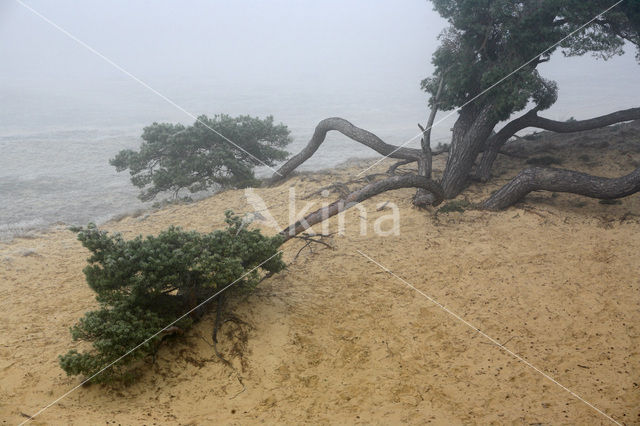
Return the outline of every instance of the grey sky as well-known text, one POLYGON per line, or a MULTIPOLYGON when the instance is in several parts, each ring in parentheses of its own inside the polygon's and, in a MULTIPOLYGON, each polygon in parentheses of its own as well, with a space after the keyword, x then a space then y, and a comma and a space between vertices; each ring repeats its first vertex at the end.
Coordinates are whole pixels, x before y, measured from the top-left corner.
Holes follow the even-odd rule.
MULTIPOLYGON (((392 73, 398 76, 407 75, 402 69, 413 69, 417 79, 428 70, 429 54, 436 45, 436 37, 444 23, 423 0, 408 1, 401 7, 391 1, 262 1, 199 1, 179 2, 157 1, 74 2, 68 1, 47 2, 31 0, 27 3, 87 43, 136 74, 146 78, 216 78, 228 81, 241 78, 258 83, 292 81, 296 83, 332 82, 346 79, 375 78, 392 73)), ((1 53, 10 67, 3 66, 3 78, 18 79, 31 82, 49 79, 108 78, 114 74, 108 67, 15 2, 4 0, 2 4, 0 27, 1 53)))
MULTIPOLYGON (((446 24, 425 0, 385 1, 378 0, 270 1, 60 1, 24 0, 31 6, 134 74, 196 113, 226 112, 225 105, 229 105, 232 113, 268 114, 270 104, 278 120, 278 104, 294 97, 303 104, 305 116, 283 113, 291 126, 308 126, 326 116, 350 113, 348 106, 358 103, 361 108, 406 114, 410 126, 424 116, 425 95, 419 91, 419 81, 431 73, 430 57, 437 45, 437 35, 446 24)), ((0 93, 4 98, 1 112, 3 123, 25 121, 25 114, 48 110, 58 105, 69 113, 64 122, 73 125, 74 107, 92 115, 92 124, 101 115, 113 115, 107 124, 115 124, 136 115, 136 122, 153 119, 192 121, 50 26, 13 0, 1 0, 0 5, 0 57, 4 58, 0 72, 0 93)), ((634 59, 632 48, 628 54, 606 62, 587 57, 566 59, 559 57, 540 67, 542 74, 559 82, 560 96, 558 103, 545 115, 558 119, 579 118, 637 105, 640 94, 640 69, 634 59)))

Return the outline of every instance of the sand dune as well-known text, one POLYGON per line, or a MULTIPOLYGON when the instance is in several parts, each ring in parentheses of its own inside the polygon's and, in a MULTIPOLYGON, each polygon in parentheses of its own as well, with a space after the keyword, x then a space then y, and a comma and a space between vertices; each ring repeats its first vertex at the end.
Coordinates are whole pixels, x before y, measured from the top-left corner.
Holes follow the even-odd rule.
MULTIPOLYGON (((362 256, 366 254, 621 423, 640 424, 640 261, 640 198, 637 194, 611 206, 568 194, 531 194, 523 203, 499 213, 472 211, 436 215, 411 208, 411 190, 399 190, 362 203, 367 213, 367 235, 361 235, 359 209, 346 212, 345 234, 331 237, 332 250, 317 246, 294 257, 304 243, 294 239, 283 246, 289 269, 263 283, 252 296, 234 302, 233 312, 247 324, 227 323, 222 331, 221 351, 235 364, 236 372, 218 361, 207 342, 212 328, 210 315, 174 344, 161 349, 158 359, 137 384, 127 387, 90 386, 80 388, 40 415, 35 424, 201 424, 306 423, 427 424, 607 424, 606 418, 362 256), (400 208, 400 233, 396 236, 375 236, 372 225, 376 219, 390 214, 389 205, 378 211, 378 205, 389 200, 400 208)), ((22 421, 79 383, 80 379, 66 377, 56 358, 72 346, 68 328, 96 303, 81 272, 88 254, 62 225, 40 236, 0 245, 0 419, 10 425, 22 421)), ((206 232, 222 226, 224 209, 252 212, 243 191, 227 191, 193 204, 172 206, 144 215, 109 223, 102 227, 128 236, 157 233, 171 224, 206 232)), ((255 189, 282 227, 288 223, 289 185, 303 195, 336 181, 347 181, 362 168, 361 161, 326 173, 302 174, 277 187, 255 189)), ((565 166, 611 177, 631 170, 640 160, 640 153, 626 145, 603 154, 602 147, 566 145, 560 152, 565 166)), ((494 183, 472 187, 462 196, 478 202, 522 167, 525 160, 500 158, 494 183)), ((315 196, 315 207, 338 196, 334 191, 329 197, 315 196)), ((383 171, 391 164, 388 160, 370 172, 383 171)), ((329 230, 337 231, 337 218, 329 220, 329 230)))

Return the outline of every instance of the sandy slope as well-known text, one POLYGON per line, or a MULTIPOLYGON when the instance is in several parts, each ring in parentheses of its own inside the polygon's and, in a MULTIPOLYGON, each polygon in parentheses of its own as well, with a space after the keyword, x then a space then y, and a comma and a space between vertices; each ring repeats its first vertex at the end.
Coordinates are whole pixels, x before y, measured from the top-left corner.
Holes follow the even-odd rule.
MULTIPOLYGON (((626 424, 640 424, 640 220, 640 198, 637 194, 618 205, 603 205, 594 200, 565 195, 533 194, 522 204, 499 213, 470 211, 436 215, 410 207, 411 190, 399 190, 365 202, 368 222, 367 235, 360 235, 360 211, 353 209, 346 214, 346 234, 332 238, 333 250, 318 247, 293 259, 303 242, 294 239, 283 247, 289 270, 264 282, 253 296, 236 302, 235 312, 248 325, 225 324, 221 349, 233 361, 246 388, 244 392, 236 373, 218 362, 207 342, 211 329, 210 316, 172 346, 166 346, 138 384, 122 388, 94 386, 80 388, 38 417, 36 423, 55 424, 350 423, 606 424, 607 419, 363 257, 358 250, 386 266, 403 279, 526 359, 595 406, 626 424), (378 203, 392 201, 400 207, 400 236, 375 236, 372 225, 377 218, 390 214, 389 206, 376 212, 378 203)), ((88 254, 69 232, 62 227, 36 238, 19 240, 0 246, 0 421, 18 423, 79 383, 78 378, 67 378, 57 364, 57 356, 70 348, 69 326, 95 304, 81 272, 88 254)), ((155 233, 171 224, 207 232, 221 226, 224 209, 251 212, 242 191, 228 191, 192 205, 174 206, 146 215, 104 225, 128 236, 155 233)), ((281 225, 287 224, 289 184, 300 196, 337 180, 346 181, 362 167, 357 164, 328 173, 300 175, 281 186, 256 190, 281 225)), ((613 177, 633 168, 640 154, 623 147, 598 160, 599 150, 583 147, 564 149, 565 166, 613 177)), ((471 187, 466 194, 472 201, 481 199, 523 165, 525 160, 500 160, 496 182, 484 187, 471 187)), ((315 207, 337 195, 313 198, 315 207)), ((332 232, 338 229, 335 217, 329 222, 332 232)), ((385 171, 389 161, 376 169, 385 171)))

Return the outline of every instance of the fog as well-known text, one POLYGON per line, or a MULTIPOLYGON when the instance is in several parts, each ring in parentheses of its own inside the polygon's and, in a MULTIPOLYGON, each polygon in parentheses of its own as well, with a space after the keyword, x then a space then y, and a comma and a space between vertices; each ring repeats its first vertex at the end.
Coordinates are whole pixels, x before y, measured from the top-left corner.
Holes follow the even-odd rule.
MULTIPOLYGON (((16 0, 0 1, 0 188, 0 241, 33 228, 43 228, 58 222, 85 224, 146 207, 136 199, 137 192, 126 173, 117 173, 108 161, 121 149, 138 147, 143 127, 155 121, 193 123, 193 118, 161 97, 158 92, 193 115, 222 113, 261 116, 271 115, 289 126, 293 140, 289 152, 297 152, 307 143, 317 122, 326 117, 339 116, 373 132, 389 143, 417 146, 418 123, 427 121, 427 95, 419 90, 419 82, 432 73, 431 55, 438 45, 437 36, 446 24, 425 0, 385 1, 216 1, 58 1, 26 0, 26 4, 51 21, 52 25, 16 0)), ((633 106, 640 100, 639 68, 631 52, 606 62, 587 57, 565 59, 560 54, 539 67, 544 75, 559 82, 561 96, 554 107, 543 115, 554 119, 585 118, 633 106)), ((334 132, 300 170, 317 170, 336 166, 349 158, 376 156, 371 150, 334 132)), ((432 135, 432 143, 447 142, 456 112, 439 113, 432 135)), ((264 177, 273 172, 264 167, 256 169, 257 176, 264 177)))
MULTIPOLYGON (((270 114, 294 128, 310 127, 326 116, 339 115, 376 128, 386 121, 394 128, 401 125, 415 130, 417 121, 424 121, 426 97, 419 89, 419 81, 433 71, 429 58, 437 46, 437 36, 446 24, 425 0, 391 1, 279 1, 109 1, 31 1, 25 2, 47 18, 192 113, 270 114)), ((193 121, 192 119, 18 3, 12 0, 0 3, 0 94, 3 100, 0 112, 0 130, 7 134, 50 129, 121 126, 141 126, 152 121, 193 121)), ((556 119, 581 118, 631 106, 640 99, 640 79, 632 48, 626 55, 605 62, 589 56, 565 59, 558 54, 550 63, 539 66, 544 76, 559 81, 560 100, 546 115, 556 119)), ((449 121, 434 133, 443 137, 449 121)))
MULTIPOLYGON (((323 114, 340 114, 341 103, 356 101, 364 107, 383 108, 375 99, 403 96, 410 93, 421 102, 426 97, 419 91, 418 82, 429 72, 429 54, 436 45, 436 37, 444 22, 422 1, 407 2, 406 7, 398 8, 393 2, 289 2, 281 1, 259 2, 200 1, 187 3, 165 2, 65 2, 29 2, 33 8, 134 75, 194 113, 275 113, 292 100, 304 101, 304 112, 319 120, 323 114), (241 100, 247 109, 233 111, 241 100), (332 113, 331 104, 338 104, 332 113)), ((112 66, 53 27, 16 2, 3 2, 0 53, 5 60, 0 74, 2 91, 10 98, 21 95, 20 105, 9 106, 5 102, 2 108, 38 109, 38 103, 59 102, 70 110, 79 105, 85 112, 120 117, 117 121, 192 120, 112 66)), ((78 117, 77 125, 87 118, 78 117)), ((416 117, 425 113, 416 110, 416 117)))

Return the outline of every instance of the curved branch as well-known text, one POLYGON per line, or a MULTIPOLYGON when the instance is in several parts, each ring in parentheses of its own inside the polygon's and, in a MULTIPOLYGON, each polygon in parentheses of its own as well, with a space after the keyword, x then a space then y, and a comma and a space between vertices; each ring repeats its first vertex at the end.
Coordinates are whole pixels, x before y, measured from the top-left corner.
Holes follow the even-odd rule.
POLYGON ((631 120, 640 119, 640 107, 618 111, 608 114, 589 119, 573 121, 556 121, 534 115, 532 122, 528 127, 535 127, 559 133, 568 133, 594 129, 604 127, 609 125, 631 120))
POLYGON ((296 168, 313 155, 325 139, 327 133, 333 130, 337 131, 355 141, 363 144, 374 150, 384 156, 400 159, 409 160, 418 160, 421 156, 421 151, 417 149, 394 146, 386 143, 374 134, 368 131, 355 126, 347 120, 337 117, 321 120, 316 128, 312 137, 305 148, 297 154, 291 158, 272 176, 271 181, 276 182, 286 177, 296 168))
POLYGON ((631 120, 640 119, 640 108, 632 108, 615 112, 601 116, 589 119, 567 122, 551 120, 537 115, 538 110, 535 108, 523 115, 513 120, 503 127, 500 131, 493 135, 487 140, 486 147, 476 173, 477 178, 482 181, 488 181, 490 170, 501 148, 515 133, 528 127, 534 127, 559 133, 569 133, 599 128, 618 123, 631 120))
POLYGON ((618 178, 604 178, 570 170, 551 168, 531 168, 521 171, 514 179, 504 186, 481 204, 481 208, 492 210, 499 210, 511 206, 533 191, 546 191, 563 192, 577 194, 593 198, 606 199, 622 198, 640 191, 640 166, 629 174, 618 178))
POLYGON ((315 211, 309 214, 302 219, 292 224, 280 232, 285 241, 306 230, 312 226, 344 211, 363 201, 381 193, 392 190, 403 188, 422 188, 433 194, 434 199, 432 205, 437 205, 441 203, 444 198, 444 194, 440 185, 436 182, 423 176, 413 175, 406 175, 404 176, 396 176, 371 183, 362 188, 351 193, 345 197, 315 211))

